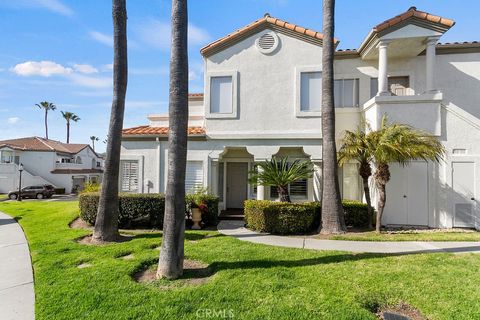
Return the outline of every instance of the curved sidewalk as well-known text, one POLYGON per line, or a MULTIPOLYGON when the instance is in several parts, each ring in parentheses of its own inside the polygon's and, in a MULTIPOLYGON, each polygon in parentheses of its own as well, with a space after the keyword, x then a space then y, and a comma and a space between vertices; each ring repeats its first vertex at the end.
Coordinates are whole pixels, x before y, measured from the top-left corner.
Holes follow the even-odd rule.
POLYGON ((447 252, 454 253, 480 253, 480 242, 435 242, 413 241, 384 242, 372 241, 359 241, 327 240, 315 239, 310 236, 299 236, 295 237, 281 236, 259 233, 246 229, 243 221, 236 221, 222 220, 218 226, 218 231, 223 234, 234 237, 240 240, 261 244, 285 247, 319 250, 328 250, 343 251, 361 253, 377 253, 400 254, 429 253, 447 252))
POLYGON ((33 273, 28 244, 22 229, 16 221, 4 213, 0 212, 0 318, 3 320, 26 320, 34 319, 35 300, 33 278, 33 273))

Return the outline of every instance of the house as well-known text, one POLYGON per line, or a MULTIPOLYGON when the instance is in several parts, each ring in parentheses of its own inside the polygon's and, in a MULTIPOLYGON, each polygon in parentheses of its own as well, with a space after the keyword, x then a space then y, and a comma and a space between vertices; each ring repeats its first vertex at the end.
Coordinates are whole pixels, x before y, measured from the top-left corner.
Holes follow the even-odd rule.
POLYGON ((5 193, 14 190, 18 190, 19 182, 19 165, 23 164, 22 181, 22 186, 47 184, 51 184, 58 188, 64 188, 67 193, 77 190, 81 190, 86 182, 100 182, 103 174, 103 159, 87 144, 68 144, 53 140, 36 137, 22 138, 0 141, 0 192, 5 193))
MULTIPOLYGON (((427 131, 439 138, 448 152, 440 163, 415 161, 405 168, 392 164, 391 180, 387 187, 387 203, 383 223, 387 225, 409 225, 445 228, 458 227, 480 227, 480 178, 480 72, 480 43, 440 43, 441 36, 455 25, 454 21, 417 10, 414 6, 405 12, 374 27, 356 50, 337 50, 335 54, 335 95, 337 144, 345 130, 355 130, 365 118, 373 130, 377 128, 383 115, 388 114, 390 120, 408 124, 427 131)), ((277 199, 275 188, 249 185, 247 181, 248 171, 254 168, 255 163, 276 156, 312 159, 316 171, 312 179, 298 182, 289 186, 294 201, 320 200, 322 171, 321 98, 322 54, 322 34, 266 15, 260 19, 200 49, 204 60, 204 93, 189 95, 189 132, 186 186, 188 192, 196 186, 207 187, 221 198, 220 209, 242 208, 244 199, 277 199)), ((168 115, 149 115, 149 125, 125 129, 122 140, 120 185, 123 191, 138 192, 165 192, 168 152, 168 115)), ((342 167, 339 173, 342 196, 346 199, 363 200, 363 195, 356 162, 342 167)))

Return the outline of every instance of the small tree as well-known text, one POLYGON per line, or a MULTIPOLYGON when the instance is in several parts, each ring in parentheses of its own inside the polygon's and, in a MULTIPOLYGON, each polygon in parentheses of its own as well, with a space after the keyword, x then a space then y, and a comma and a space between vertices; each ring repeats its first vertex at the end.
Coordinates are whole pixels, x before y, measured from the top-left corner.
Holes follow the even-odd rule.
POLYGON ((274 157, 270 160, 266 160, 257 164, 257 169, 250 171, 249 181, 251 184, 267 186, 276 186, 281 202, 291 202, 288 187, 289 184, 302 180, 311 178, 313 174, 313 166, 311 161, 303 160, 296 160, 290 163, 288 162, 288 158, 276 158, 274 157))
POLYGON ((445 152, 444 147, 438 139, 430 134, 407 125, 388 122, 387 116, 383 116, 380 129, 372 132, 368 134, 371 140, 373 153, 372 154, 376 166, 376 170, 374 175, 375 183, 379 193, 378 205, 377 206, 376 232, 379 233, 381 229, 381 221, 386 201, 386 185, 390 179, 389 163, 396 162, 404 166, 408 165, 411 160, 421 159, 427 161, 439 161, 445 152))
POLYGON ((56 106, 52 103, 45 101, 43 102, 41 102, 38 104, 35 105, 40 109, 44 110, 44 115, 45 133, 45 138, 48 139, 48 111, 52 111, 56 110, 56 106))
POLYGON ((65 111, 61 111, 63 118, 66 120, 67 136, 66 140, 67 144, 69 143, 70 139, 70 125, 71 121, 76 122, 80 120, 80 119, 78 116, 71 112, 65 111))
POLYGON ((362 179, 365 197, 368 207, 368 226, 371 230, 373 219, 373 208, 371 202, 369 182, 369 179, 372 175, 372 169, 371 164, 373 160, 373 153, 372 136, 367 134, 365 131, 359 128, 355 131, 346 131, 342 140, 342 145, 338 153, 338 161, 341 166, 350 161, 357 161, 359 164, 358 172, 362 179))

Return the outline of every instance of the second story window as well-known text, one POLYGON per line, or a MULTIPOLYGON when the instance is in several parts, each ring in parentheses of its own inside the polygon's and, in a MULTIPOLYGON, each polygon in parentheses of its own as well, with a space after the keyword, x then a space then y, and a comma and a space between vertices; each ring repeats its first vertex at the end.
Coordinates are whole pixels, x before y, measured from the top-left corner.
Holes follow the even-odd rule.
POLYGON ((233 114, 233 93, 232 76, 219 76, 217 77, 211 77, 210 90, 210 113, 215 114, 233 114))
POLYGON ((359 79, 338 79, 334 81, 335 108, 350 108, 359 106, 359 79))
POLYGON ((321 93, 322 87, 322 72, 302 72, 300 78, 301 83, 300 84, 300 112, 319 112, 321 109, 321 101, 322 97, 321 93))

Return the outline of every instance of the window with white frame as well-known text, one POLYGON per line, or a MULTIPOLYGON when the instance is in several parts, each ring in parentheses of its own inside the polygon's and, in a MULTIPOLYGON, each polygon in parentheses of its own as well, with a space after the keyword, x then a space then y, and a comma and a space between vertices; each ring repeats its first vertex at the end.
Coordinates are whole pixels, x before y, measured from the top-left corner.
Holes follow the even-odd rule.
POLYGON ((215 76, 210 78, 210 113, 215 114, 233 114, 233 87, 232 76, 215 76))
MULTIPOLYGON (((289 194, 292 199, 307 199, 308 197, 308 180, 306 179, 302 179, 288 185, 289 194)), ((279 196, 278 191, 276 186, 271 186, 270 189, 270 198, 275 199, 279 198, 279 196)))
POLYGON ((121 192, 138 192, 139 170, 139 165, 138 161, 134 160, 122 160, 121 163, 121 173, 120 171, 121 177, 121 192))
POLYGON ((321 109, 321 101, 322 97, 321 93, 322 87, 322 72, 301 72, 300 77, 300 112, 319 112, 321 109))
POLYGON ((193 193, 198 189, 203 187, 203 161, 187 161, 186 172, 185 185, 185 189, 186 193, 193 193))
POLYGON ((340 108, 359 107, 359 79, 338 79, 334 81, 334 92, 335 108, 340 108))

